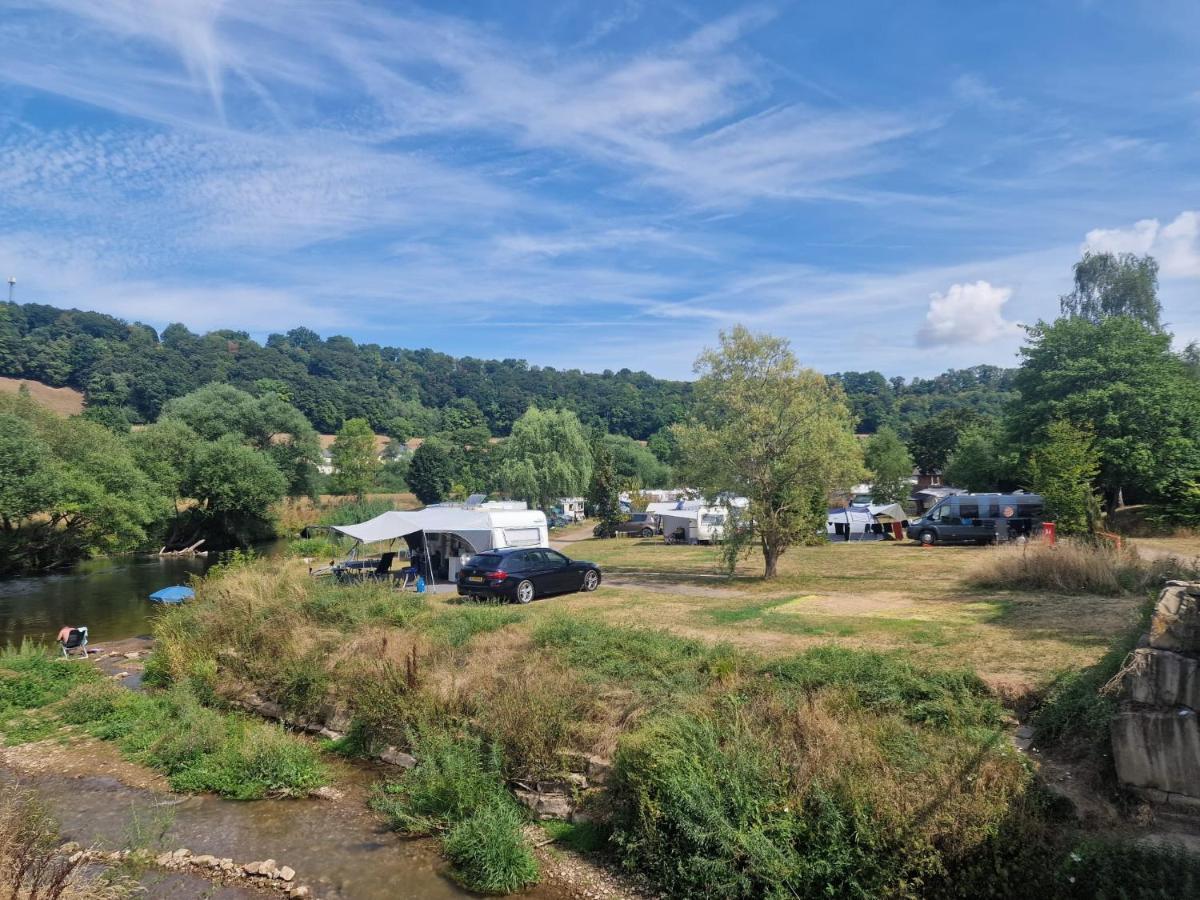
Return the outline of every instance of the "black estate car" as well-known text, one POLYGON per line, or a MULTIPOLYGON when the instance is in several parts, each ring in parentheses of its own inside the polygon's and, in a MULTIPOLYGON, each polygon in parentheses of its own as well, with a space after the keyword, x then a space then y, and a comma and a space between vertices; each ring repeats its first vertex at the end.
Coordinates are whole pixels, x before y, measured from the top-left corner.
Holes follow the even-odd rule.
POLYGON ((457 591, 459 595, 477 597, 500 597, 526 604, 537 596, 548 594, 581 591, 594 591, 601 582, 601 571, 595 563, 573 560, 554 550, 546 548, 505 548, 487 551, 472 557, 460 571, 457 578, 457 591))

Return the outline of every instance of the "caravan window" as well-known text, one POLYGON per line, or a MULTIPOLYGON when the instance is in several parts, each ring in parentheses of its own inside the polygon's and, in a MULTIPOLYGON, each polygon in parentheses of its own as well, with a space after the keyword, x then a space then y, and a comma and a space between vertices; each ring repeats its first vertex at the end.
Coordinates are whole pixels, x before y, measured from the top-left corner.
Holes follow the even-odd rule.
POLYGON ((721 513, 710 513, 708 514, 703 514, 701 518, 702 524, 708 526, 723 525, 726 518, 725 514, 721 513))
POLYGON ((975 519, 979 517, 979 504, 975 501, 960 501, 959 510, 960 517, 964 519, 975 519))
POLYGON ((541 540, 541 535, 539 529, 535 528, 506 528, 504 531, 505 539, 508 546, 516 547, 523 546, 536 546, 540 544, 541 540))

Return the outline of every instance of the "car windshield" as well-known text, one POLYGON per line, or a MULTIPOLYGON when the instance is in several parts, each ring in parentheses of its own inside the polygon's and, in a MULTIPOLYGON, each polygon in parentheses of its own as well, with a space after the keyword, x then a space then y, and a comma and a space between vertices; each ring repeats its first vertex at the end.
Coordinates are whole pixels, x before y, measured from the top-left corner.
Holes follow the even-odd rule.
POLYGON ((497 569, 501 567, 502 557, 494 554, 480 554, 470 558, 467 564, 470 568, 489 569, 497 569))

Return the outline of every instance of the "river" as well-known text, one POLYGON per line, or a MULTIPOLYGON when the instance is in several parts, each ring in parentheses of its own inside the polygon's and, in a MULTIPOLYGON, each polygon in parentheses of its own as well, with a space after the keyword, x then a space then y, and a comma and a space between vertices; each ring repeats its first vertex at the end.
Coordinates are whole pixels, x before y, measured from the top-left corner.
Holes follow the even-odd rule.
MULTIPOLYGON (((349 788, 348 802, 334 804, 317 800, 268 800, 238 803, 209 795, 176 799, 122 784, 103 772, 67 777, 44 774, 20 779, 42 797, 61 823, 66 838, 115 850, 126 841, 132 818, 145 818, 161 807, 171 810, 166 840, 173 846, 244 861, 271 858, 293 866, 318 897, 340 900, 384 900, 388 898, 454 898, 467 896, 441 873, 444 866, 430 841, 407 841, 386 830, 380 818, 366 809, 367 785, 381 775, 368 767, 356 767, 340 779, 342 788, 349 788)), ((191 574, 202 574, 211 564, 209 560, 131 556, 92 560, 63 573, 0 581, 0 646, 27 638, 52 643, 62 625, 88 625, 91 645, 147 634, 161 608, 147 600, 149 593, 167 585, 186 583, 191 574)), ((249 893, 236 888, 214 889, 199 879, 153 873, 144 880, 148 897, 239 897, 249 893)), ((0 771, 0 791, 11 782, 12 774, 0 771)), ((260 554, 278 552, 278 544, 258 548, 260 554)))
POLYGON ((210 559, 146 556, 141 555, 94 559, 58 573, 0 580, 0 646, 19 643, 26 638, 51 643, 62 626, 88 626, 91 644, 148 634, 151 620, 160 609, 147 598, 150 593, 166 586, 187 583, 192 574, 203 574, 211 564, 210 559))

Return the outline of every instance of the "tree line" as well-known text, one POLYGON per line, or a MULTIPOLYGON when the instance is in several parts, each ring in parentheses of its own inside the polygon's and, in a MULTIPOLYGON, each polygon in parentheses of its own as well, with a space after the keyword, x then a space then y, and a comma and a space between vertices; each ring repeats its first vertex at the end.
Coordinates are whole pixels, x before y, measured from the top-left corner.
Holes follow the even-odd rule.
MULTIPOLYGON (((529 406, 571 408, 588 429, 649 441, 686 416, 692 397, 692 385, 625 369, 595 374, 530 365, 523 360, 458 358, 426 349, 414 350, 359 343, 341 335, 323 338, 305 327, 270 335, 262 346, 243 331, 219 330, 200 335, 177 323, 161 331, 100 313, 45 305, 0 303, 0 375, 36 380, 55 387, 72 387, 84 393, 89 416, 100 421, 137 424, 155 422, 167 402, 211 383, 226 383, 251 392, 264 385, 297 407, 320 433, 334 433, 350 419, 364 418, 374 432, 402 439, 458 429, 461 410, 495 436, 505 436, 529 406)), ((871 433, 890 425, 907 438, 913 426, 939 411, 969 409, 984 414, 997 414, 1011 394, 1013 370, 980 366, 924 379, 887 378, 879 372, 846 372, 828 376, 844 388, 858 432, 871 433)))
POLYGON ((470 401, 490 435, 505 435, 531 405, 571 408, 588 427, 643 440, 681 418, 690 398, 690 385, 624 369, 595 374, 532 365, 518 359, 490 360, 454 357, 427 349, 414 350, 358 343, 343 335, 323 338, 305 327, 270 335, 262 346, 243 331, 219 330, 200 335, 179 324, 170 324, 159 334, 149 326, 98 313, 38 304, 0 304, 0 375, 36 380, 55 387, 68 386, 83 391, 90 416, 109 422, 148 423, 157 419, 168 401, 212 383, 227 383, 251 392, 262 382, 299 409, 318 431, 331 434, 351 418, 364 418, 374 431, 403 439, 456 427, 442 420, 442 411, 461 401, 470 401))

